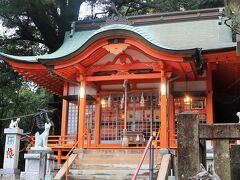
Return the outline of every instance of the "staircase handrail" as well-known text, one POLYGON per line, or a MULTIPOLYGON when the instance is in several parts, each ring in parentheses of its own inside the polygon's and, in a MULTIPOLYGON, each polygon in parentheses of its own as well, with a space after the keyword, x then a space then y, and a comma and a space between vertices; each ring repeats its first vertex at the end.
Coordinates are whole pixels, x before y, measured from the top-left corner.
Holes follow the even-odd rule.
POLYGON ((69 158, 71 154, 78 144, 79 142, 79 140, 78 140, 71 149, 66 156, 66 180, 68 180, 68 173, 69 169, 68 165, 69 161, 69 158))
POLYGON ((134 174, 132 178, 132 180, 136 180, 138 174, 144 160, 148 150, 149 149, 153 139, 153 137, 152 135, 149 139, 147 144, 145 148, 141 158, 136 169, 135 168, 134 174))
MULTIPOLYGON (((80 138, 74 145, 71 149, 66 156, 66 180, 68 180, 68 175, 69 169, 68 164, 69 158, 71 154, 76 147, 80 140, 80 138)), ((85 130, 82 136, 82 137, 86 135, 87 130, 85 130)))

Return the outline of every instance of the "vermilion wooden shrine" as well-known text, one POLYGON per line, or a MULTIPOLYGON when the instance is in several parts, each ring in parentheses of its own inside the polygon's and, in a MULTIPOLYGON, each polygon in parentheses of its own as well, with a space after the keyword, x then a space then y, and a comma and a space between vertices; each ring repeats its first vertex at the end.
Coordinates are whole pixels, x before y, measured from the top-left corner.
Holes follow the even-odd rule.
MULTIPOLYGON (((61 134, 54 137, 58 141, 49 141, 61 158, 61 151, 67 151, 73 146, 74 142, 78 142, 78 148, 141 148, 153 132, 157 132, 159 137, 157 146, 164 149, 177 147, 176 127, 178 114, 185 111, 193 111, 197 113, 199 121, 210 124, 214 123, 213 102, 213 94, 219 92, 237 79, 240 58, 236 56, 235 50, 236 44, 233 40, 231 30, 223 24, 219 26, 219 9, 214 9, 129 17, 125 19, 120 17, 92 22, 75 22, 75 28, 71 32, 67 32, 65 41, 60 49, 51 54, 41 56, 23 57, 9 55, 1 53, 0 57, 22 76, 51 92, 63 98, 61 128, 61 134), (122 141, 124 128, 128 137, 128 147, 122 147, 122 141), (124 84, 127 88, 127 97, 125 93, 124 84), (127 102, 125 111, 125 101, 127 102)), ((231 92, 237 91, 232 87, 231 92)))

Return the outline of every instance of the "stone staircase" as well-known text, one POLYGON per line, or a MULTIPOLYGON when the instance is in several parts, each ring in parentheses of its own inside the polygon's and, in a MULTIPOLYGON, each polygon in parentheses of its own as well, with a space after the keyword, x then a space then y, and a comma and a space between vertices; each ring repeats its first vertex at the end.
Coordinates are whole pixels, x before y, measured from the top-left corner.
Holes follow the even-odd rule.
MULTIPOLYGON (((79 157, 76 157, 75 162, 74 161, 69 170, 69 180, 74 180, 78 179, 85 180, 94 180, 92 179, 101 180, 130 180, 132 177, 135 169, 143 153, 143 150, 125 150, 118 149, 120 150, 87 150, 81 151, 79 157)), ((141 169, 137 178, 139 180, 149 180, 149 152, 145 159, 141 169)), ((159 162, 155 164, 154 173, 155 179, 156 179, 159 167, 159 162)))

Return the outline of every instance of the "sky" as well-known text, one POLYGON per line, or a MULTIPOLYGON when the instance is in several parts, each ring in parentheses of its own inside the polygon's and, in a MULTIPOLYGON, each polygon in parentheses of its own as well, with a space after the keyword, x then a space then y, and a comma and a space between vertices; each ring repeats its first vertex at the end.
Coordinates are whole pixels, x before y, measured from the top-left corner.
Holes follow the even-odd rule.
MULTIPOLYGON (((84 4, 83 2, 80 8, 79 16, 79 20, 80 20, 87 16, 91 15, 91 7, 89 3, 84 2, 84 4)), ((105 7, 101 6, 98 5, 94 7, 93 11, 94 15, 96 13, 103 12, 103 8, 105 7)))
POLYGON ((8 33, 8 29, 2 26, 2 21, 0 19, 0 36, 2 36, 7 33, 8 33))

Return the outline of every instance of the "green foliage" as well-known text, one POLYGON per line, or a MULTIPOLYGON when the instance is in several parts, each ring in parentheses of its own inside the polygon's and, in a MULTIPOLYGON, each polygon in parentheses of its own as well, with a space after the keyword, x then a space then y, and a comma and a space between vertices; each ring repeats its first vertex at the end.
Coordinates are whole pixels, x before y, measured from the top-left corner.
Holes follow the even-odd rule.
MULTIPOLYGON (((47 92, 41 88, 35 87, 34 91, 32 91, 34 85, 30 85, 29 82, 25 82, 21 77, 10 68, 10 66, 0 61, 0 119, 10 117, 14 117, 34 113, 40 108, 46 108, 48 101, 53 97, 47 92)), ((4 138, 3 129, 8 127, 10 120, 6 121, 0 121, 0 147, 2 147, 0 150, 0 167, 2 162, 1 156, 3 158, 4 138)), ((30 117, 28 118, 23 118, 21 121, 19 126, 25 131, 23 132, 29 132, 32 126, 32 118, 30 117)))
POLYGON ((62 0, 0 0, 0 19, 2 20, 5 27, 12 28, 16 31, 10 38, 6 37, 9 43, 15 43, 15 41, 31 41, 31 42, 43 44, 48 47, 50 52, 57 50, 61 45, 63 41, 64 37, 65 31, 69 30, 71 22, 78 20, 79 9, 81 4, 86 0, 68 0, 70 1, 62 0))
POLYGON ((192 10, 205 8, 220 7, 224 5, 224 1, 222 0, 112 0, 110 1, 106 0, 102 0, 101 3, 107 5, 107 9, 111 12, 111 9, 109 5, 112 2, 114 2, 118 11, 122 14, 127 15, 135 15, 152 13, 169 12, 185 10, 192 10))
POLYGON ((225 20, 225 24, 231 28, 235 33, 240 34, 240 5, 235 3, 233 3, 229 4, 229 5, 225 7, 224 11, 224 15, 229 19, 225 20))

